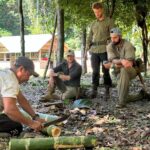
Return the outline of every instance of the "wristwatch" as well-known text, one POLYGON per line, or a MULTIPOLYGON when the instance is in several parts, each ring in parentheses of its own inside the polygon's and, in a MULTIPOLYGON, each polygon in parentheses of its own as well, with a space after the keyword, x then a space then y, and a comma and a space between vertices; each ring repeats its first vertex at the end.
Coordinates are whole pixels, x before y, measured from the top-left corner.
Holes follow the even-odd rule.
POLYGON ((35 114, 32 118, 32 120, 37 120, 35 119, 39 118, 39 114, 35 114))

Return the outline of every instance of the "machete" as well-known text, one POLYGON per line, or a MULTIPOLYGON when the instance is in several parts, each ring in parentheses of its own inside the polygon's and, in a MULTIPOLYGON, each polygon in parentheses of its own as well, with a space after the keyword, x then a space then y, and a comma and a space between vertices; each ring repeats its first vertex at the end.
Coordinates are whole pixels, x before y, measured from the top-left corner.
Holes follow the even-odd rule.
POLYGON ((62 117, 49 122, 44 123, 43 126, 44 127, 48 127, 48 126, 56 124, 61 122, 67 119, 68 119, 69 115, 66 115, 62 117))

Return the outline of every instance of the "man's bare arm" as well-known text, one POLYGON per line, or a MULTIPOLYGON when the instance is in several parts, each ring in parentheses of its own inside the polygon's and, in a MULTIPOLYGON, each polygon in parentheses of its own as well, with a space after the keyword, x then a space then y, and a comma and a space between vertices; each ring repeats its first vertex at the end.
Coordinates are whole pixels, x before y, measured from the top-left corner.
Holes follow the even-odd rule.
POLYGON ((17 98, 18 100, 19 105, 32 117, 35 116, 35 112, 34 111, 27 100, 24 96, 21 91, 20 91, 17 98))
POLYGON ((37 131, 41 130, 42 128, 42 124, 40 122, 36 121, 34 121, 23 116, 22 113, 21 113, 16 105, 16 101, 18 101, 14 98, 6 97, 3 98, 4 109, 4 113, 11 119, 15 121, 26 125, 37 131))

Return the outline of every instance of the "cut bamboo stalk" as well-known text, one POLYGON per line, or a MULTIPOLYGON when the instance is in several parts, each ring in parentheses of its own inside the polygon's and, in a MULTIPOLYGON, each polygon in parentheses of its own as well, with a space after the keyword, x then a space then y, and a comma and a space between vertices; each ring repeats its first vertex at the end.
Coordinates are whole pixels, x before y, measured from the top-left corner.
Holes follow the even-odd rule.
MULTIPOLYGON (((52 125, 48 127, 47 127, 42 130, 42 133, 53 137, 57 137, 60 136, 61 132, 61 129, 59 127, 52 125)), ((59 117, 55 115, 51 115, 40 113, 38 113, 40 118, 43 119, 45 119, 47 121, 52 121, 58 118, 59 117)), ((22 114, 26 117, 31 119, 31 116, 27 113, 25 111, 21 110, 22 114)))
POLYGON ((61 129, 59 127, 52 125, 51 126, 44 128, 42 131, 43 134, 47 134, 51 137, 56 137, 60 136, 61 132, 61 129))
POLYGON ((36 138, 18 139, 11 139, 9 143, 9 150, 42 150, 40 149, 45 150, 59 149, 76 148, 82 148, 86 147, 86 148, 90 147, 95 147, 97 144, 97 140, 95 136, 67 136, 69 137, 61 136, 63 137, 46 138, 36 138))

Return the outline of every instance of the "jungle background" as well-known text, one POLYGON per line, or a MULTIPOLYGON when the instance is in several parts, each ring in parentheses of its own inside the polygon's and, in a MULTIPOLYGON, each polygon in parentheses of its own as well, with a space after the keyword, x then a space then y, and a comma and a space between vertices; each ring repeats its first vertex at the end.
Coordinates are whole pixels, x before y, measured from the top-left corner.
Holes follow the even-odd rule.
MULTIPOLYGON (((21 87, 23 92, 30 102, 35 110, 38 112, 49 114, 59 115, 65 112, 69 112, 70 114, 68 121, 61 125, 62 131, 62 135, 67 136, 78 135, 86 135, 93 134, 97 136, 98 142, 98 146, 92 149, 103 150, 150 150, 150 100, 145 100, 128 104, 126 108, 119 109, 115 107, 117 100, 117 94, 116 87, 111 88, 110 94, 111 96, 109 100, 105 101, 104 98, 104 87, 102 83, 100 85, 97 98, 91 99, 92 105, 90 108, 85 108, 71 109, 72 102, 65 101, 62 107, 55 105, 51 105, 52 102, 42 103, 39 101, 41 96, 45 93, 48 83, 48 79, 43 80, 41 77, 35 79, 33 78, 27 83, 23 84, 21 87)), ((20 1, 23 7, 24 23, 24 34, 41 34, 45 33, 52 34, 54 30, 55 19, 55 15, 59 9, 60 11, 61 17, 63 16, 64 21, 62 25, 64 30, 64 40, 68 45, 69 48, 77 51, 82 50, 84 54, 86 40, 91 22, 96 18, 91 10, 91 6, 94 0, 25 0, 21 1, 11 0, 0 0, 0 36, 20 35, 20 27, 19 4, 20 1)), ((143 74, 145 85, 149 93, 150 89, 149 68, 149 43, 150 39, 149 35, 150 27, 150 0, 98 0, 103 3, 105 7, 105 13, 114 19, 117 26, 119 26, 123 34, 123 37, 132 42, 132 43, 136 48, 136 56, 142 58, 147 68, 147 74, 143 74)), ((86 74, 82 76, 81 85, 88 91, 91 87, 91 74, 86 74)), ((130 92, 135 93, 139 92, 143 86, 139 80, 140 79, 136 79, 131 82, 130 92)), ((8 144, 10 137, 5 139, 0 139, 0 150, 8 149, 8 144)), ((112 76, 114 85, 116 85, 116 78, 112 76)))

